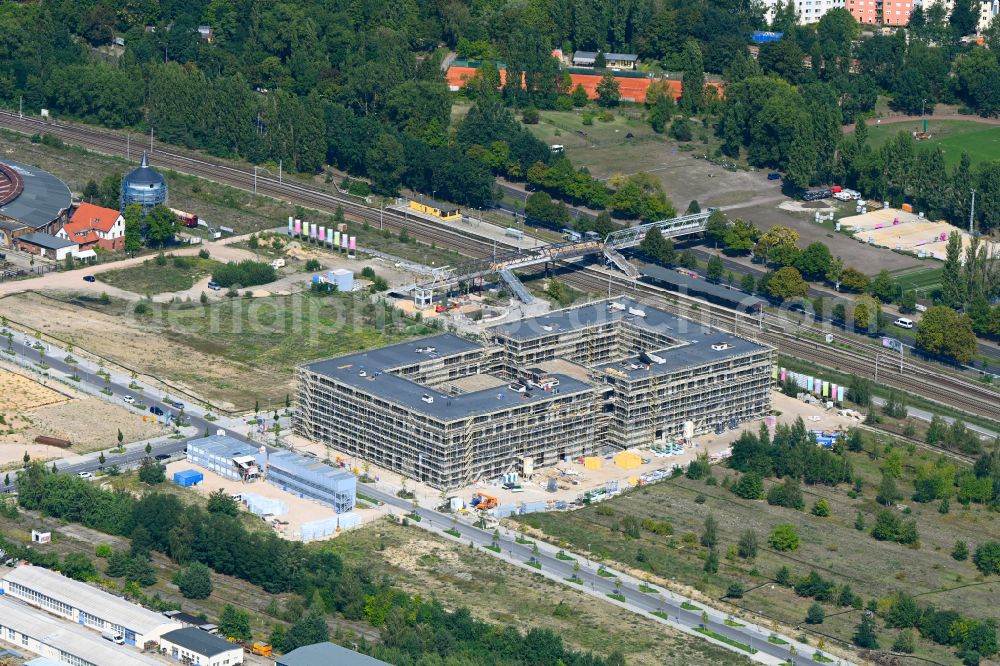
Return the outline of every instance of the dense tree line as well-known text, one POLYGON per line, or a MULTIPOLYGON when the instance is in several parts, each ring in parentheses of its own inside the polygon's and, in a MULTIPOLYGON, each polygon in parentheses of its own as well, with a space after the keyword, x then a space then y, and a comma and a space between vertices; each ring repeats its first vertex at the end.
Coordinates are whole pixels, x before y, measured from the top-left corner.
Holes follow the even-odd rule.
POLYGON ((817 446, 815 436, 808 432, 800 417, 792 425, 782 424, 776 426, 773 437, 763 424, 758 434, 744 432, 732 446, 732 454, 727 464, 732 468, 745 473, 753 473, 763 478, 775 476, 812 484, 834 485, 852 480, 853 471, 849 461, 841 454, 817 446))
MULTIPOLYGON (((132 553, 113 553, 108 575, 141 578, 146 574, 148 551, 159 551, 185 567, 178 576, 189 594, 196 597, 207 592, 201 564, 221 574, 234 576, 259 586, 271 593, 292 592, 313 603, 303 623, 295 622, 280 644, 290 649, 309 642, 318 635, 310 618, 337 611, 352 620, 362 620, 382 629, 384 643, 363 649, 393 664, 423 664, 428 655, 457 659, 469 664, 539 664, 562 663, 572 666, 624 665, 620 651, 606 659, 565 648, 559 636, 547 629, 533 629, 524 634, 514 627, 500 627, 473 619, 468 609, 444 610, 437 601, 413 597, 393 586, 390 580, 375 580, 365 569, 346 569, 338 555, 320 547, 285 540, 268 531, 249 530, 238 515, 233 515, 217 500, 212 511, 185 504, 176 496, 152 492, 138 498, 125 491, 107 491, 74 476, 54 473, 42 463, 31 463, 18 474, 20 506, 71 522, 78 522, 106 533, 132 538, 132 553)), ((233 635, 243 639, 240 617, 228 617, 219 626, 233 626, 233 635)), ((234 608, 229 616, 239 615, 234 608)))
POLYGON ((915 629, 925 638, 941 645, 953 646, 966 664, 978 664, 981 658, 989 657, 997 653, 996 621, 991 619, 982 620, 966 617, 953 610, 938 610, 931 606, 921 606, 908 594, 902 592, 893 596, 886 605, 879 604, 880 613, 888 626, 900 629, 915 629))

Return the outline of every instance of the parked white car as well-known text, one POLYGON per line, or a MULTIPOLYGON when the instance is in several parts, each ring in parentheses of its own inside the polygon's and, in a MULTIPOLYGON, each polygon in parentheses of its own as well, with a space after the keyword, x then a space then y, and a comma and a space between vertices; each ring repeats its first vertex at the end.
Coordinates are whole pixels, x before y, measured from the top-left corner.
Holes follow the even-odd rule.
POLYGON ((135 404, 135 399, 133 396, 129 395, 125 395, 124 397, 123 395, 123 401, 127 404, 131 405, 135 404))

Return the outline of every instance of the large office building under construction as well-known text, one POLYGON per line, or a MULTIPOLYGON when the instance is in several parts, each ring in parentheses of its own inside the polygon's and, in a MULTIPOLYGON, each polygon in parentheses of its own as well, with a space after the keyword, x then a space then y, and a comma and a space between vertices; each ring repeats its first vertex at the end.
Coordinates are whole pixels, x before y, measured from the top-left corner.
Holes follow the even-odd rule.
POLYGON ((529 475, 535 467, 613 447, 623 449, 727 427, 766 415, 770 409, 772 348, 624 299, 609 299, 491 328, 482 343, 447 334, 303 365, 299 372, 299 405, 294 422, 296 433, 444 490, 513 472, 529 475))

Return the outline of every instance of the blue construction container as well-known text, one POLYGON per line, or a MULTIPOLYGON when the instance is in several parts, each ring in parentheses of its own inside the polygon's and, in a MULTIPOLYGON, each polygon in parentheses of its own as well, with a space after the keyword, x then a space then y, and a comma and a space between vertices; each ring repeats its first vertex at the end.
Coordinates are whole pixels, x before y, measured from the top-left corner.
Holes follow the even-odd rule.
POLYGON ((352 271, 344 269, 335 269, 328 272, 327 277, 327 281, 332 284, 336 285, 338 291, 344 293, 352 291, 354 286, 354 276, 352 271))
POLYGON ((203 481, 204 479, 203 473, 193 470, 182 470, 174 473, 173 477, 174 483, 180 486, 185 487, 193 486, 203 481))
POLYGON ((766 43, 777 42, 783 37, 783 33, 768 31, 754 31, 751 36, 752 41, 757 44, 766 43))

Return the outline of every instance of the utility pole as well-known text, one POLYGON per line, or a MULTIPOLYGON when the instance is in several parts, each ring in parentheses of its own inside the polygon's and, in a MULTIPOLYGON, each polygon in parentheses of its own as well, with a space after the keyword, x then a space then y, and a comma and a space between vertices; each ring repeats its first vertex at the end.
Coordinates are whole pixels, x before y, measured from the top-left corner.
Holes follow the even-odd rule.
POLYGON ((19 99, 19 119, 23 119, 23 94, 19 99))
POLYGON ((130 133, 127 133, 126 138, 127 136, 127 160, 130 161, 130 133))
POLYGON ((976 191, 973 187, 971 190, 971 201, 969 219, 969 231, 970 237, 973 233, 974 225, 974 221, 975 199, 976 191))
POLYGON ((152 127, 150 129, 150 147, 149 154, 152 155, 153 153, 153 137, 154 131, 152 127))
POLYGON ((256 194, 257 192, 257 168, 255 165, 253 172, 253 193, 256 194))
POLYGON ((279 159, 279 183, 283 182, 282 181, 282 159, 279 159))

